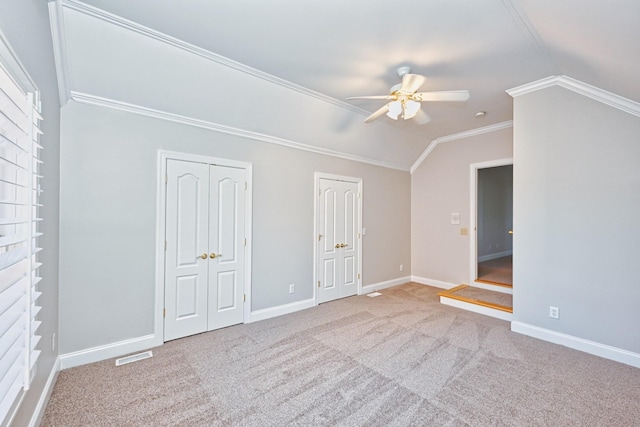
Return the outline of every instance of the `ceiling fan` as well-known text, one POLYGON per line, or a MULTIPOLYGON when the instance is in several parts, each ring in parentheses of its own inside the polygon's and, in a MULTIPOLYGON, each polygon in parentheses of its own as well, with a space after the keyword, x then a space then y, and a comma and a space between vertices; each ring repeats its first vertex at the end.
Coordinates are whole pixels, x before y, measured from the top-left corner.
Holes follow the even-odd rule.
POLYGON ((384 99, 390 101, 365 119, 364 123, 370 123, 385 114, 393 120, 397 120, 400 116, 406 120, 414 118, 418 124, 425 124, 431 121, 430 116, 422 110, 420 102, 425 101, 434 101, 463 102, 468 100, 470 96, 467 90, 423 92, 417 92, 426 80, 425 76, 410 73, 410 67, 404 66, 397 70, 398 76, 402 79, 402 83, 393 86, 390 90, 390 95, 368 96, 358 96, 346 98, 347 100, 358 99, 384 99))

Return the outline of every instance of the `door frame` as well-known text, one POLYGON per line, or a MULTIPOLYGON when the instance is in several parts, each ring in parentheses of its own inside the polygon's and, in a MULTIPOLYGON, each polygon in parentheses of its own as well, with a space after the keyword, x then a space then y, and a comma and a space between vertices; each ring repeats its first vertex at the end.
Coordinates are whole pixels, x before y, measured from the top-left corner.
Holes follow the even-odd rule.
POLYGON ((470 276, 469 283, 473 284, 477 278, 477 198, 478 170, 495 167, 513 165, 513 158, 504 158, 504 159, 475 163, 470 164, 470 226, 471 230, 470 237, 470 276))
POLYGON ((314 172, 314 207, 313 230, 313 298, 316 307, 318 304, 318 298, 319 296, 317 282, 318 284, 318 237, 317 232, 319 211, 318 194, 320 190, 320 180, 325 179, 355 183, 358 185, 358 193, 357 236, 357 254, 358 258, 357 269, 357 295, 362 295, 362 218, 363 178, 345 176, 319 172, 314 172))
POLYGON ((219 158, 210 156, 164 150, 158 150, 157 162, 156 233, 155 293, 154 316, 154 339, 155 345, 162 345, 164 341, 164 306, 165 284, 165 251, 166 193, 165 179, 167 172, 167 160, 178 160, 244 169, 247 186, 245 193, 245 217, 244 221, 246 242, 245 251, 245 270, 244 293, 246 297, 243 309, 243 323, 249 323, 251 313, 252 229, 252 177, 253 163, 219 158))

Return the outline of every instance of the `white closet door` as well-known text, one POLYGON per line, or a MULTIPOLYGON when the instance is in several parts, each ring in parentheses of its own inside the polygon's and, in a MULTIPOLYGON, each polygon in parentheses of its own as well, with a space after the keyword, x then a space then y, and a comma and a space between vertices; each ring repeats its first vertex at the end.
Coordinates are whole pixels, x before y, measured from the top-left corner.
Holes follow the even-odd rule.
POLYGON ((245 186, 245 170, 236 168, 217 166, 211 166, 210 171, 209 247, 210 256, 208 310, 208 331, 236 324, 243 322, 244 278, 245 246, 244 237, 245 200, 244 196, 245 186))
POLYGON ((167 160, 166 217, 165 304, 165 320, 164 337, 166 341, 207 331, 207 284, 209 263, 208 240, 209 216, 209 165, 175 160, 167 160))
POLYGON ((319 179, 320 186, 318 209, 316 222, 318 226, 318 271, 319 289, 318 302, 321 303, 357 294, 359 243, 357 236, 358 230, 358 183, 326 179, 319 179))

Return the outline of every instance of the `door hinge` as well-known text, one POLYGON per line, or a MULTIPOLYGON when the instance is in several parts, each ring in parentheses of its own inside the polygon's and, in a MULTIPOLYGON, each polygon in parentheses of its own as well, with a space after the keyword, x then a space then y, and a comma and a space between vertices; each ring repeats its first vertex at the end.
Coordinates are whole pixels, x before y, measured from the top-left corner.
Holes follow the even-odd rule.
POLYGON ((320 282, 319 280, 317 284, 318 288, 322 287, 321 286, 320 282))
POLYGON ((323 236, 322 234, 318 234, 318 241, 320 241, 323 236))
POLYGON ((248 183, 247 182, 243 183, 245 184, 244 187, 245 185, 245 190, 249 189, 248 188, 248 183))
POLYGON ((246 294, 244 294, 243 297, 243 302, 246 302, 246 294))
POLYGON ((168 182, 168 174, 165 174, 165 184, 169 183, 168 182))
POLYGON ((248 245, 247 244, 247 240, 248 239, 244 238, 244 246, 248 245))
POLYGON ((163 311, 163 318, 166 318, 166 308, 164 308, 163 311))
POLYGON ((359 281, 360 277, 360 273, 357 274, 357 278, 359 281))
POLYGON ((164 245, 164 249, 166 252, 167 248, 167 242, 165 239, 164 245))
POLYGON ((359 232, 357 233, 357 237, 359 240, 361 236, 359 232))

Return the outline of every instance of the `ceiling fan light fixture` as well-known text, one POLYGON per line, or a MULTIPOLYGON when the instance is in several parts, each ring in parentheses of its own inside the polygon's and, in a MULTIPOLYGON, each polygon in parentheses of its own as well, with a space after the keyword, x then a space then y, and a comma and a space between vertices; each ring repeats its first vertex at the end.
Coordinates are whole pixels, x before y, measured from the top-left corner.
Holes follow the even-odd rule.
POLYGON ((404 105, 404 109, 403 118, 406 120, 410 119, 416 116, 416 115, 419 110, 421 105, 419 102, 411 100, 407 100, 404 105))
POLYGON ((389 104, 389 108, 387 114, 388 117, 394 120, 397 120, 399 115, 402 113, 402 105, 400 101, 394 101, 390 103, 389 104))

